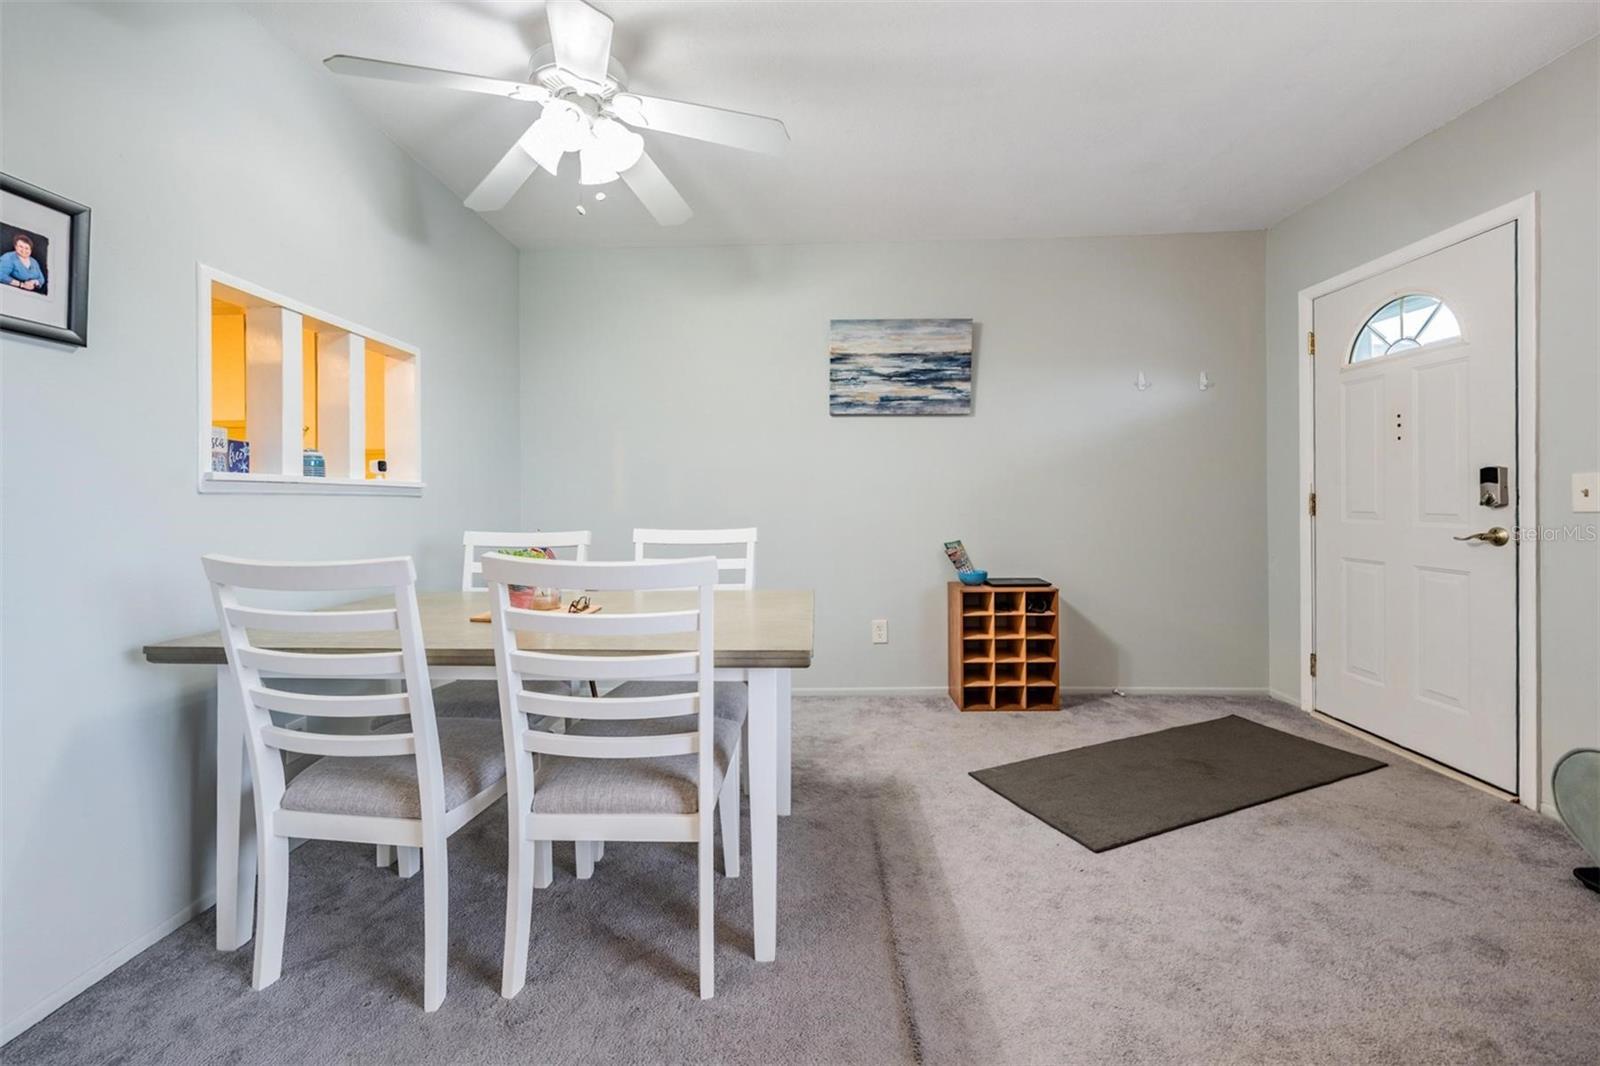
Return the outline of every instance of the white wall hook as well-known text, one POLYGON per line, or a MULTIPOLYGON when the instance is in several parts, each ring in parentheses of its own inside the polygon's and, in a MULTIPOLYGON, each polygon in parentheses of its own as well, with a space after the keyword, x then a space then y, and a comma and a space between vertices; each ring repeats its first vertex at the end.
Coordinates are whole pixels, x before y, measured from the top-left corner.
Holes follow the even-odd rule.
POLYGON ((1199 390, 1206 391, 1212 388, 1213 384, 1206 371, 1202 371, 1199 376, 1199 390))
POLYGON ((1134 385, 1136 389, 1142 392, 1150 388, 1152 383, 1147 378, 1142 370, 1138 372, 1134 385))

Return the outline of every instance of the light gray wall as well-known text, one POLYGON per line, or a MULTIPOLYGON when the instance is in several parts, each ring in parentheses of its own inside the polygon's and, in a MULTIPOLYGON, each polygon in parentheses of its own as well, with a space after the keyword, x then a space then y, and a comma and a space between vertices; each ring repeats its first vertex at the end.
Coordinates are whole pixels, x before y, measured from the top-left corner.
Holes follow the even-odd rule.
POLYGON ((1262 235, 1248 233, 1134 238, 523 253, 522 266, 523 518, 531 527, 593 527, 598 558, 630 556, 632 526, 759 526, 759 585, 816 589, 816 665, 795 683, 807 687, 916 687, 945 685, 945 583, 953 576, 941 543, 963 537, 976 562, 996 575, 1037 574, 1060 583, 1066 605, 1063 680, 1067 686, 1263 687, 1265 678, 1262 384, 1262 235), (970 316, 976 320, 975 413, 969 417, 830 418, 826 335, 830 317, 970 316), (889 619, 890 644, 869 643, 870 619, 889 619), (1139 368, 1156 384, 1143 394, 1132 387, 1139 368), (1209 371, 1217 388, 1199 391, 1199 371, 1209 371))
MULTIPOLYGON (((1297 374, 1300 351, 1296 310, 1299 290, 1521 196, 1537 191, 1540 209, 1539 488, 1542 526, 1595 528, 1594 516, 1571 513, 1570 474, 1600 468, 1600 321, 1597 317, 1600 179, 1597 152, 1600 45, 1592 41, 1402 151, 1269 230, 1266 241, 1266 399, 1271 662, 1271 685, 1277 691, 1298 694, 1300 665, 1297 519, 1304 491, 1298 482, 1297 374)), ((1547 542, 1540 548, 1541 744, 1545 780, 1556 756, 1576 745, 1600 743, 1600 544, 1580 538, 1547 542)))
POLYGON ((3 170, 93 207, 90 347, 78 350, 4 336, 3 787, 3 1021, 7 1034, 82 974, 159 929, 211 892, 214 763, 210 672, 144 664, 140 645, 214 625, 197 558, 206 550, 285 558, 414 553, 424 585, 448 587, 457 572, 462 524, 491 526, 516 520, 516 252, 355 113, 326 74, 283 49, 239 8, 217 5, 2 5, 3 170), (200 496, 196 492, 195 262, 199 260, 420 345, 424 361, 425 495, 419 499, 200 496))

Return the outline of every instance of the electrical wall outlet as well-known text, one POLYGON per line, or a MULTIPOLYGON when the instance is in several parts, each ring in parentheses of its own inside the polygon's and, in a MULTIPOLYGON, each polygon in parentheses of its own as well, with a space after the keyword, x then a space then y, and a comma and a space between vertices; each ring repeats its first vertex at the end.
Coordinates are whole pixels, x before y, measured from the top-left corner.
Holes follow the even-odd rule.
POLYGON ((1600 473, 1590 472, 1572 474, 1572 509, 1574 513, 1591 513, 1600 512, 1600 473))
POLYGON ((874 619, 871 624, 871 639, 874 644, 884 644, 888 643, 888 624, 886 619, 874 619))

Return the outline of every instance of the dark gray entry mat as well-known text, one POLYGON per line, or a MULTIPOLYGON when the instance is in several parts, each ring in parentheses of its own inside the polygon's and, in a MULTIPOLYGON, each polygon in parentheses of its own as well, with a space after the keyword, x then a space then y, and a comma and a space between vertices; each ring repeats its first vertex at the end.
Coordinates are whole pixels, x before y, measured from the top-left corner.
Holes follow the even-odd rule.
POLYGON ((971 776, 1006 799, 1097 853, 1380 768, 1387 764, 1231 715, 1221 718, 1074 749, 972 772, 971 776))

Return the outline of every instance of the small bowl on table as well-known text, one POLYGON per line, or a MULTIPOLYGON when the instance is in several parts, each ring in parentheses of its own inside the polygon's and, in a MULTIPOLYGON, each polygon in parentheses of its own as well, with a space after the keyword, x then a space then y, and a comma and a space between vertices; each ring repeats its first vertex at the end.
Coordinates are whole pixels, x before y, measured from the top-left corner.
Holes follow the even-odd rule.
POLYGON ((958 572, 958 577, 961 583, 968 585, 981 585, 987 582, 987 570, 968 570, 958 572))
POLYGON ((559 610, 561 606, 561 593, 559 589, 519 585, 508 585, 508 596, 511 606, 518 609, 544 611, 559 610))

